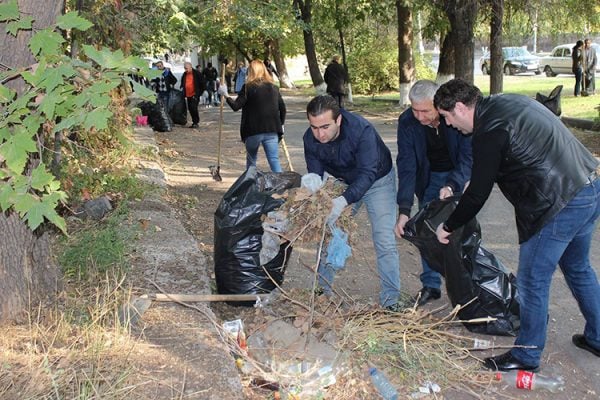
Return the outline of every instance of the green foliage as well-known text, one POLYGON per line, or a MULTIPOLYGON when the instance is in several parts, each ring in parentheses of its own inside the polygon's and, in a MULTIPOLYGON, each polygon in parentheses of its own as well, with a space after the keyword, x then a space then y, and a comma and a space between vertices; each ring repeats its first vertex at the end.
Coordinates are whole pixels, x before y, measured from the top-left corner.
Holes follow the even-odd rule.
POLYGON ((420 52, 413 51, 413 56, 415 65, 416 75, 416 80, 428 79, 429 80, 435 81, 436 77, 436 71, 433 70, 430 64, 431 60, 431 55, 418 53, 420 52))
MULTIPOLYGON (((125 57, 121 51, 114 52, 104 49, 98 50, 90 46, 85 46, 84 51, 87 61, 72 59, 63 55, 64 40, 58 29, 87 29, 92 25, 74 13, 69 13, 59 18, 54 26, 36 32, 28 45, 39 62, 32 70, 9 71, 0 76, 0 80, 7 76, 20 75, 28 85, 24 92, 15 97, 17 93, 0 84, 0 106, 5 107, 0 119, 0 178, 3 183, 0 187, 0 208, 2 212, 13 210, 34 230, 47 220, 66 233, 65 221, 55 212, 58 204, 66 200, 66 195, 55 178, 47 172, 47 161, 42 146, 53 138, 54 133, 62 131, 68 133, 78 131, 90 136, 106 129, 113 118, 110 95, 119 85, 127 84, 127 74, 133 69, 139 69, 142 76, 148 69, 146 63, 138 58, 125 57)), ((16 1, 0 5, 0 22, 17 23, 11 26, 27 26, 27 24, 19 25, 18 12, 15 13, 16 1)), ((7 32, 12 34, 8 25, 7 32)))
POLYGON ((360 94, 374 94, 378 92, 389 90, 398 87, 399 79, 397 46, 395 46, 393 41, 387 38, 383 38, 368 34, 366 34, 362 37, 357 37, 351 50, 348 54, 347 60, 352 84, 353 92, 360 94), (378 51, 373 51, 376 47, 378 51))
POLYGON ((131 238, 136 233, 131 230, 122 228, 128 211, 126 202, 122 202, 111 214, 109 218, 102 222, 89 224, 70 238, 64 237, 62 243, 63 250, 59 257, 59 262, 62 267, 65 277, 73 279, 84 280, 90 275, 102 275, 111 270, 119 271, 125 269, 124 262, 125 258, 130 249, 131 238))

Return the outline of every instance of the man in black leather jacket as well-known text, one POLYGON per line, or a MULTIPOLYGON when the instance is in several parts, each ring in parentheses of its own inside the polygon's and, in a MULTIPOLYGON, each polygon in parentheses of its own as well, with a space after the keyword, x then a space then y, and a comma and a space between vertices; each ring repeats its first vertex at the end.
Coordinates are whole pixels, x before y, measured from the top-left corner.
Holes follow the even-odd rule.
POLYGON ((474 217, 486 201, 495 182, 514 207, 520 246, 519 265, 517 276, 520 301, 520 331, 514 343, 519 346, 530 346, 534 348, 516 347, 502 355, 485 359, 485 367, 502 371, 515 370, 538 370, 546 339, 549 292, 553 273, 559 265, 586 321, 583 334, 575 334, 572 339, 575 345, 600 357, 600 286, 589 260, 589 251, 596 221, 600 213, 600 179, 597 179, 599 162, 573 135, 559 119, 541 104, 525 96, 509 94, 491 96, 483 98, 478 88, 460 79, 454 79, 441 86, 434 97, 434 104, 446 121, 466 135, 472 134, 473 167, 470 184, 451 216, 435 230, 440 243, 448 243, 452 232, 474 217))

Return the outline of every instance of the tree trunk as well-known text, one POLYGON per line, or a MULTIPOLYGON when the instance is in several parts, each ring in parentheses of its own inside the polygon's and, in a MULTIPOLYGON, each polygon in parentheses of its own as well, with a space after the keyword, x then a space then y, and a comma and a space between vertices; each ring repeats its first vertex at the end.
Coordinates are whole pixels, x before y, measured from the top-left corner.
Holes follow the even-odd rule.
MULTIPOLYGON (((56 291, 59 274, 50 254, 49 239, 47 234, 34 233, 27 227, 16 213, 10 211, 6 213, 0 213, 0 283, 0 321, 19 319, 31 304, 53 295, 56 291)), ((33 31, 20 31, 16 37, 5 33, 5 24, 0 24, 0 63, 11 69, 15 69, 32 65, 36 63, 34 56, 29 52, 28 44, 33 31)), ((54 23, 58 15, 62 12, 64 4, 63 0, 47 0, 41 8, 39 0, 18 0, 20 14, 30 16, 34 19, 34 32, 43 29, 54 23)), ((7 84, 21 93, 25 87, 23 79, 14 79, 7 84)))
POLYGON ((473 31, 477 15, 477 0, 451 0, 446 3, 446 13, 450 22, 451 28, 455 36, 455 43, 457 44, 454 49, 455 53, 455 68, 454 73, 456 78, 461 78, 470 83, 474 82, 474 46, 473 31))
POLYGON ((504 5, 504 0, 491 0, 491 6, 490 39, 490 62, 491 66, 490 77, 490 94, 502 93, 503 89, 503 70, 502 47, 502 29, 504 5))
POLYGON ((412 15, 410 6, 403 0, 397 0, 396 3, 398 23, 398 51, 400 104, 405 105, 410 103, 408 95, 412 84, 415 78, 415 72, 412 49, 413 35, 412 15))
POLYGON ((449 31, 443 38, 441 45, 440 52, 438 69, 437 73, 436 82, 440 85, 454 78, 455 62, 455 41, 454 36, 452 31, 449 31))
POLYGON ((275 63, 276 68, 279 74, 280 87, 281 86, 285 88, 290 89, 294 88, 295 86, 288 73, 284 58, 280 50, 279 40, 272 40, 271 43, 271 47, 273 59, 275 63))
POLYGON ((298 17, 303 23, 303 32, 305 51, 309 68, 309 71, 313 85, 317 90, 318 93, 325 93, 325 84, 319 66, 316 53, 311 23, 312 17, 311 12, 312 0, 294 0, 295 7, 300 11, 300 15, 298 17))

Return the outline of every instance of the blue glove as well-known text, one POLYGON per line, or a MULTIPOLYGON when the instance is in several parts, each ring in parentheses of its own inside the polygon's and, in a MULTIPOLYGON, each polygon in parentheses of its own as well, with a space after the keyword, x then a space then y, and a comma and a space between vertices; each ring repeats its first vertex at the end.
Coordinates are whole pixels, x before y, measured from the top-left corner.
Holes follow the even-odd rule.
POLYGON ((332 207, 329 215, 327 221, 327 223, 330 227, 334 225, 346 206, 348 205, 347 201, 344 196, 340 196, 332 199, 332 207))
POLYGON ((313 173, 309 173, 302 176, 301 181, 301 187, 305 188, 313 194, 317 192, 321 188, 323 184, 323 179, 317 174, 313 173))

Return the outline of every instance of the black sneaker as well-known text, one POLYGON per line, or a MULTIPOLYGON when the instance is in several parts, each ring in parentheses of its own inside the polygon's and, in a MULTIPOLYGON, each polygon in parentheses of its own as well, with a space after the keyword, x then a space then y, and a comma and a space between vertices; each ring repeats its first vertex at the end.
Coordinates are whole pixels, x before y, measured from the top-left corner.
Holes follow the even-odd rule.
POLYGON ((397 302, 391 305, 385 307, 386 310, 392 312, 401 312, 405 310, 409 310, 413 309, 416 299, 409 295, 401 295, 397 302))
POLYGON ((440 299, 441 295, 441 293, 440 289, 428 287, 423 287, 419 292, 417 296, 418 300, 418 306, 422 306, 429 302, 429 301, 434 300, 440 299))
POLYGON ((193 124, 189 127, 192 129, 196 129, 199 128, 199 125, 197 124, 193 124))

